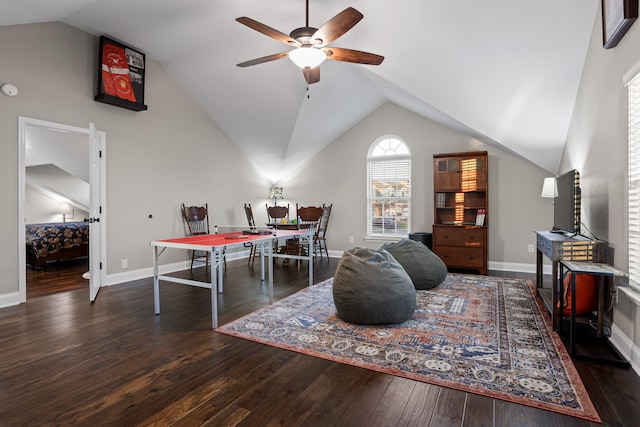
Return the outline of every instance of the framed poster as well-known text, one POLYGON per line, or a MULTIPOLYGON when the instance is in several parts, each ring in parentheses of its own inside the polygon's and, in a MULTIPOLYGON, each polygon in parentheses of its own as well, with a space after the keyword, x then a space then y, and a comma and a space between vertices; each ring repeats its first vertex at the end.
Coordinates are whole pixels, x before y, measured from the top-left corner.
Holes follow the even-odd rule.
POLYGON ((603 41, 603 46, 607 49, 615 47, 638 17, 638 0, 602 0, 603 41))
POLYGON ((148 108, 144 103, 145 55, 141 52, 104 36, 100 36, 99 55, 98 90, 94 100, 136 111, 142 111, 148 108))

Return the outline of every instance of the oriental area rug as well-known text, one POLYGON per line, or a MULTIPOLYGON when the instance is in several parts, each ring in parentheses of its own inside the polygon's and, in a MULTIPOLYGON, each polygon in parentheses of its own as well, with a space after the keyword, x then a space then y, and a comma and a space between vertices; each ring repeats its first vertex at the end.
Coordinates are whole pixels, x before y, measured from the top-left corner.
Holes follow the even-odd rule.
POLYGON ((482 276, 449 274, 444 283, 434 289, 417 291, 417 306, 413 318, 401 324, 368 326, 349 324, 338 319, 332 292, 332 278, 320 283, 218 328, 217 332, 325 359, 424 382, 599 422, 599 417, 558 335, 550 332, 548 315, 535 295, 535 288, 529 280, 482 276))

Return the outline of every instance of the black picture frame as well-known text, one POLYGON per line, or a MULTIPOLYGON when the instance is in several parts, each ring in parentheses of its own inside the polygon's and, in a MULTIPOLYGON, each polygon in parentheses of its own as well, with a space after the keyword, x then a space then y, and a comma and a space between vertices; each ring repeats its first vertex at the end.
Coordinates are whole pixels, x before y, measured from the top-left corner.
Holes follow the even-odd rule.
POLYGON ((638 0, 602 0, 602 14, 603 36, 603 45, 605 49, 613 48, 617 45, 634 22, 638 17, 638 0))
POLYGON ((98 88, 94 100, 135 111, 141 111, 149 109, 144 103, 144 93, 146 58, 144 53, 104 36, 100 36, 98 67, 98 88))

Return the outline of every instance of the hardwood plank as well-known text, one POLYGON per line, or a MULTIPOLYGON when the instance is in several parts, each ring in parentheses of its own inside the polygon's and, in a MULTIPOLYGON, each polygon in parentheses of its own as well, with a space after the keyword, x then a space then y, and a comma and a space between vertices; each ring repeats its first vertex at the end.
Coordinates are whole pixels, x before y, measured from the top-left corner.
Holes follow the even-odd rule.
MULTIPOLYGON (((161 285, 162 313, 156 316, 153 311, 153 286, 150 278, 103 288, 95 304, 89 303, 86 286, 29 298, 26 304, 0 309, 0 424, 10 426, 37 425, 123 425, 158 426, 205 425, 368 426, 372 425, 431 426, 466 425, 597 426, 584 420, 340 364, 216 333, 211 330, 210 291, 176 284, 161 285)), ((606 426, 634 426, 639 418, 640 378, 630 369, 577 359, 575 364, 606 426)), ((221 325, 268 304, 267 287, 260 282, 259 269, 249 270, 245 260, 231 261, 225 274, 225 292, 220 298, 219 317, 221 325)), ((275 271, 275 296, 277 300, 307 287, 308 271, 278 267, 275 271)), ((64 289, 85 271, 84 265, 75 266, 76 274, 50 265, 38 279, 51 284, 51 289, 64 289)), ((315 273, 318 282, 333 275, 338 261, 322 262, 315 273)), ((207 280, 204 267, 175 273, 179 276, 207 280)), ((501 276, 533 278, 523 273, 497 272, 501 276)))
POLYGON ((406 408, 402 418, 402 425, 409 427, 413 426, 418 427, 429 425, 433 416, 437 401, 443 388, 438 386, 424 383, 417 383, 411 396, 410 397, 406 408))
POLYGON ((466 393, 448 388, 443 388, 438 396, 429 426, 437 427, 452 426, 458 426, 462 425, 463 417, 466 401, 466 393))
POLYGON ((472 426, 476 427, 493 426, 495 410, 495 400, 491 398, 470 393, 467 393, 466 406, 462 426, 472 426))
POLYGON ((371 413, 366 425, 374 427, 379 426, 399 425, 402 416, 405 411, 409 398, 412 394, 416 386, 416 382, 402 378, 396 376, 390 384, 379 403, 371 413))
POLYGON ((345 411, 345 415, 343 421, 345 425, 357 425, 368 421, 371 413, 373 413, 387 392, 394 379, 393 377, 387 375, 372 373, 361 386, 357 391, 357 398, 351 398, 349 406, 345 411))

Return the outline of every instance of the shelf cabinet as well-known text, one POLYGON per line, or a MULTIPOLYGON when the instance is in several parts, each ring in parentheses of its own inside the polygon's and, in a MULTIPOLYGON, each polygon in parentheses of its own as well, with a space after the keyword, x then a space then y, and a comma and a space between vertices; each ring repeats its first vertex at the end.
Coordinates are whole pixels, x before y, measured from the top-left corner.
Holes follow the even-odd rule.
POLYGON ((488 232, 488 158, 486 151, 474 152, 452 153, 434 155, 434 210, 433 243, 434 252, 451 268, 476 270, 482 274, 487 274, 488 232))

